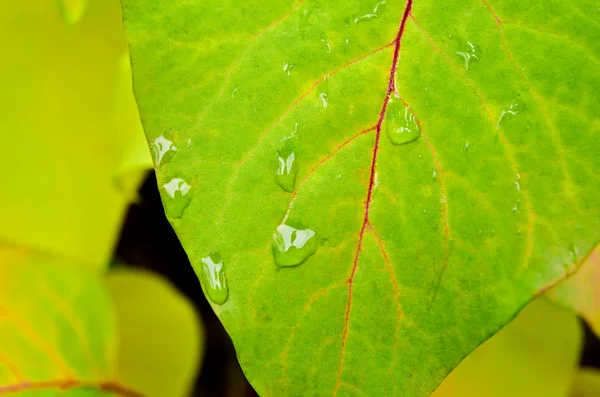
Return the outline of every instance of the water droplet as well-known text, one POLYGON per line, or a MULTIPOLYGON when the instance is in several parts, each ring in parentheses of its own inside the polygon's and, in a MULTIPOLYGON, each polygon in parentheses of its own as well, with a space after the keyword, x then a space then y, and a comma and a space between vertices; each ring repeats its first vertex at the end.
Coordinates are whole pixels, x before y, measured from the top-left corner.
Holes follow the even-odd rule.
POLYGON ((401 100, 394 100, 390 97, 386 113, 386 132, 391 142, 396 145, 400 145, 412 142, 419 138, 420 134, 420 130, 415 118, 409 107, 404 105, 401 100))
POLYGON ((456 55, 457 54, 464 58, 466 71, 470 70, 469 69, 470 63, 473 59, 474 60, 478 61, 479 59, 477 55, 476 54, 476 49, 474 45, 469 41, 468 40, 469 49, 468 51, 462 52, 456 52, 456 55))
POLYGON ((294 191, 296 178, 298 171, 298 165, 294 150, 292 141, 288 140, 284 145, 283 148, 278 151, 277 159, 278 163, 275 173, 275 181, 285 191, 290 193, 294 191))
POLYGON ((272 251, 275 263, 278 267, 290 267, 299 265, 316 252, 317 246, 317 242, 314 231, 310 229, 297 228, 281 223, 273 233, 272 251))
POLYGON ((336 178, 338 180, 340 180, 342 178, 342 174, 338 174, 336 178))
POLYGON ((423 209, 423 213, 427 213, 427 210, 425 209, 423 209))
POLYGON ((518 206, 516 205, 512 208, 512 212, 517 212, 518 210, 518 206))
POLYGON ((432 179, 436 180, 435 179, 437 178, 437 174, 436 170, 433 170, 432 177, 432 179))
POLYGON ((420 152, 418 155, 419 160, 420 159, 422 159, 422 155, 420 152))
POLYGON ((167 215, 174 218, 181 218, 184 211, 190 203, 192 196, 190 192, 192 188, 187 182, 180 178, 173 178, 167 183, 163 184, 163 187, 170 199, 163 201, 167 215))
POLYGON ((502 121, 511 117, 519 113, 518 106, 520 105, 517 103, 510 105, 508 109, 502 111, 497 123, 496 129, 499 129, 502 121))
POLYGON ((86 11, 88 6, 89 0, 58 0, 58 8, 61 15, 66 24, 72 25, 77 24, 81 19, 86 11))
POLYGON ((579 252, 578 247, 572 244, 570 244, 568 248, 569 254, 570 257, 573 264, 574 264, 578 261, 577 260, 579 252))
POLYGON ((229 291, 223 263, 221 256, 219 252, 214 252, 201 259, 201 267, 200 280, 203 287, 212 302, 220 305, 226 302, 228 298, 229 291))
POLYGON ((514 183, 516 187, 516 188, 519 192, 521 189, 519 181, 515 181, 514 183))
POLYGON ((470 146, 469 142, 466 142, 465 146, 464 147, 465 152, 468 152, 470 146))
POLYGON ((150 145, 153 154, 156 167, 159 167, 164 160, 165 164, 170 158, 171 152, 176 153, 177 149, 173 142, 167 139, 163 135, 159 135, 150 145))
POLYGON ((328 97, 326 93, 321 93, 320 92, 319 97, 322 103, 324 109, 326 109, 328 105, 328 97))
POLYGON ((283 65, 283 70, 289 78, 291 71, 294 66, 295 65, 290 64, 286 62, 283 65))
POLYGON ((232 91, 231 96, 231 98, 234 98, 236 93, 238 89, 238 88, 237 84, 232 91))
POLYGON ((382 0, 376 4, 372 10, 371 9, 366 13, 363 15, 359 17, 354 18, 354 23, 356 24, 378 18, 382 15, 385 10, 386 2, 386 0, 382 0))
POLYGON ((327 53, 331 53, 331 46, 327 39, 321 39, 321 43, 322 41, 327 47, 327 53))

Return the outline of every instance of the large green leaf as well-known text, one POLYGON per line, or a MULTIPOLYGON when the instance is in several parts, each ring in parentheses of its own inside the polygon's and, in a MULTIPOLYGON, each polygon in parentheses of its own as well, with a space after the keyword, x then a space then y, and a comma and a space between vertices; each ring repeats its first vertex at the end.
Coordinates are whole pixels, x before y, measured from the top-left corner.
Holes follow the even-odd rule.
POLYGON ((216 311, 234 341, 241 365, 260 395, 426 395, 469 352, 504 325, 537 293, 572 272, 600 238, 599 155, 600 76, 599 12, 595 1, 446 1, 436 0, 392 1, 358 0, 308 1, 124 0, 124 19, 130 41, 136 97, 148 140, 153 148, 164 206, 216 311))

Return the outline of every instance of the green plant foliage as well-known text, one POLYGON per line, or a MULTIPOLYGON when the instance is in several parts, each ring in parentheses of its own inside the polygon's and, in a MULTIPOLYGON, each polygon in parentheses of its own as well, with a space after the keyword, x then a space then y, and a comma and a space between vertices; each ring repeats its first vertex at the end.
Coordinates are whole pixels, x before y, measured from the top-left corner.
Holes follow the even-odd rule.
POLYGON ((515 319, 475 350, 461 362, 436 390, 431 397, 530 397, 534 396, 555 397, 566 397, 578 370, 579 356, 582 339, 582 331, 578 320, 573 313, 549 303, 546 298, 542 297, 533 301, 521 311, 515 319))
POLYGON ((546 293, 553 300, 565 306, 573 309, 584 317, 596 334, 600 336, 600 246, 597 246, 592 252, 575 275, 559 284, 546 293))
POLYGON ((594 397, 600 395, 600 371, 589 369, 582 369, 578 374, 574 382, 571 390, 569 396, 572 397, 594 397))
POLYGON ((0 97, 0 126, 4 151, 0 159, 0 178, 4 186, 0 208, 0 240, 62 256, 102 271, 108 263, 124 212, 131 199, 144 171, 152 165, 149 152, 144 140, 132 92, 126 45, 118 1, 65 1, 3 2, 0 7, 0 39, 5 61, 0 63, 0 83, 3 93, 0 97), (58 6, 73 7, 72 12, 81 14, 69 25, 61 17, 58 6))
MULTIPOLYGON (((116 327, 108 294, 92 272, 61 260, 32 253, 18 251, 0 245, 0 345, 2 349, 0 356, 0 395, 10 395, 43 397, 52 395, 61 389, 85 389, 113 391, 130 391, 125 386, 113 380, 118 341, 116 327)), ((130 396, 135 393, 123 393, 130 396)))
POLYGON ((122 269, 118 269, 108 274, 107 285, 115 304, 119 329, 118 378, 146 396, 164 396, 181 397, 188 396, 196 376, 201 356, 203 336, 198 321, 198 317, 192 305, 169 284, 160 277, 147 272, 122 269))
POLYGON ((106 280, 76 264, 67 263, 62 260, 0 246, 0 386, 0 395, 9 395, 44 397, 54 396, 61 390, 68 390, 68 396, 82 395, 136 397, 187 396, 198 368, 202 338, 197 316, 190 303, 171 286, 159 277, 146 272, 119 269, 110 274, 106 280))
POLYGON ((146 134, 153 150, 165 209, 201 279, 226 280, 229 299, 212 305, 234 341, 238 357, 251 383, 260 395, 367 395, 422 396, 429 394, 466 355, 513 318, 536 294, 573 272, 600 239, 600 195, 598 191, 600 104, 598 9, 595 1, 418 0, 408 1, 335 0, 326 2, 305 1, 123 0, 124 20, 130 42, 135 92, 146 134), (203 268, 203 257, 220 251, 221 267, 203 268), (281 224, 296 229, 282 246, 281 224), (276 258, 272 255, 289 252, 293 259, 276 258), (308 229, 317 246, 307 245, 308 229), (287 166, 290 146, 295 156, 287 166))

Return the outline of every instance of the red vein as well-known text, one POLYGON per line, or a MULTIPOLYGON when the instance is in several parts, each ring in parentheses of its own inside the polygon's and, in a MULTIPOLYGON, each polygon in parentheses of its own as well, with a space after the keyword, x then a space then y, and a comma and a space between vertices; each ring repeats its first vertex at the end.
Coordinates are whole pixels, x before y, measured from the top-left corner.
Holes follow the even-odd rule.
POLYGON ((406 23, 412 7, 412 0, 407 0, 405 8, 396 38, 394 40, 394 52, 390 71, 390 75, 386 94, 383 102, 378 121, 375 128, 376 132, 373 149, 373 153, 370 170, 370 176, 365 204, 364 218, 360 229, 357 247, 350 276, 347 281, 348 285, 348 297, 345 315, 345 322, 342 337, 340 360, 336 385, 333 394, 335 397, 341 385, 341 377, 345 351, 345 347, 348 335, 348 329, 352 299, 353 282, 358 266, 358 261, 366 228, 370 224, 369 219, 369 213, 372 197, 375 179, 376 165, 379 148, 379 144, 381 133, 381 128, 387 108, 390 97, 395 88, 394 81, 399 56, 401 40, 403 35, 406 23))
POLYGON ((339 145, 332 151, 320 160, 305 176, 300 182, 297 187, 292 194, 290 202, 286 210, 282 223, 287 219, 292 208, 299 191, 301 188, 316 170, 326 162, 344 147, 356 139, 360 136, 365 134, 368 132, 375 130, 375 126, 362 130, 362 131, 356 134, 339 145))
POLYGON ((81 388, 89 388, 109 392, 116 393, 124 397, 143 397, 143 395, 116 382, 96 382, 68 379, 54 380, 31 382, 24 381, 19 383, 5 386, 0 386, 0 394, 4 395, 16 393, 29 390, 58 389, 63 390, 81 388))
POLYGON ((395 43, 393 42, 377 48, 370 52, 352 60, 340 66, 314 82, 310 88, 296 99, 284 112, 281 116, 277 119, 265 130, 264 130, 255 146, 237 165, 238 169, 250 158, 254 155, 254 153, 268 132, 276 126, 299 104, 301 100, 308 96, 316 87, 333 75, 354 64, 366 58, 379 52, 384 49, 389 47, 395 43))
POLYGON ((373 227, 371 225, 371 231, 379 247, 382 254, 393 285, 394 291, 397 307, 397 321, 396 328, 395 332, 396 336, 394 351, 394 359, 390 368, 390 376, 392 373, 392 369, 397 359, 397 348, 399 344, 399 340, 400 322, 403 312, 400 301, 400 295, 399 288, 393 268, 391 262, 383 244, 383 242, 373 227))

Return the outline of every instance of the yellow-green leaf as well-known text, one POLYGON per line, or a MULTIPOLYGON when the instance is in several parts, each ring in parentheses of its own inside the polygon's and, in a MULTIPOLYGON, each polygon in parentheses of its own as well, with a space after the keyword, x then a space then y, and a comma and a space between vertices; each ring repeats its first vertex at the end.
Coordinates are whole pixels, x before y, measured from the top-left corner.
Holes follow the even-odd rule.
POLYGON ((570 390, 569 397, 596 397, 600 395, 600 371, 595 369, 587 368, 583 368, 577 375, 570 390))
POLYGON ((106 281, 116 309, 119 331, 119 345, 117 365, 118 379, 150 397, 181 397, 188 396, 197 372, 202 353, 203 336, 198 317, 191 304, 172 286, 160 277, 148 272, 120 268, 111 272, 106 281))
POLYGON ((92 0, 87 4, 84 17, 74 26, 66 26, 54 1, 3 2, 0 6, 0 43, 4 60, 0 64, 0 130, 2 134, 2 154, 0 158, 0 179, 2 183, 2 199, 0 207, 0 240, 62 256, 100 271, 108 263, 124 211, 132 195, 130 190, 139 182, 140 172, 129 173, 134 157, 133 169, 150 166, 149 150, 134 142, 140 136, 141 130, 127 69, 121 66, 126 49, 125 36, 122 28, 119 2, 115 0, 92 0))
POLYGON ((535 300, 522 310, 516 318, 475 350, 461 362, 430 397, 531 397, 535 396, 554 397, 565 397, 578 370, 579 356, 582 339, 582 330, 574 313, 551 304, 543 297, 535 300))

